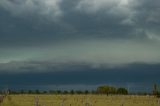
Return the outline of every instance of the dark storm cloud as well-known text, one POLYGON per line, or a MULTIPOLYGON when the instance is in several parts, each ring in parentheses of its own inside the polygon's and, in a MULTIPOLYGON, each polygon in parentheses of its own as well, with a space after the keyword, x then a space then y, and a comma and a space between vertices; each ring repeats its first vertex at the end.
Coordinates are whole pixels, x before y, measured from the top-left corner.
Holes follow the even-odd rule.
POLYGON ((147 34, 153 34, 151 35, 147 35, 150 36, 154 36, 152 37, 159 36, 159 31, 160 19, 159 20, 160 16, 159 14, 160 8, 159 9, 160 5, 160 1, 154 0, 153 1, 149 0, 141 0, 136 3, 134 4, 136 4, 134 8, 133 6, 134 14, 132 18, 133 22, 134 20, 135 26, 137 29, 141 29, 147 34))
MULTIPOLYGON (((64 3, 66 6, 66 8, 61 11, 65 11, 64 20, 70 24, 80 33, 84 36, 88 35, 89 36, 103 37, 120 38, 133 38, 138 36, 138 39, 142 37, 146 37, 146 36, 150 30, 151 29, 152 34, 155 33, 160 32, 158 31, 159 27, 159 17, 158 13, 159 9, 159 1, 148 1, 144 0, 140 1, 134 0, 115 0, 111 1, 97 0, 93 0, 92 2, 88 0, 83 0, 75 3, 71 1, 71 2, 64 3), (152 29, 156 29, 153 32, 152 29), (67 8, 68 5, 69 8, 67 8)), ((65 6, 62 5, 61 7, 65 7, 65 6)), ((150 36, 154 36, 155 35, 148 35, 150 36)))
POLYGON ((159 63, 159 43, 160 39, 159 32, 159 19, 160 17, 158 13, 159 11, 159 1, 140 0, 142 1, 134 0, 65 0, 5 0, 0 0, 0 51, 1 55, 0 62, 10 65, 11 61, 26 61, 30 60, 37 61, 47 61, 51 58, 56 63, 55 58, 63 61, 71 61, 91 63, 95 63, 98 65, 103 63, 107 64, 112 63, 117 64, 118 63, 126 64, 134 62, 159 63))
POLYGON ((0 23, 1 45, 6 45, 10 43, 15 44, 17 43, 22 45, 29 42, 33 44, 39 42, 46 42, 51 41, 57 39, 68 39, 88 37, 91 38, 113 38, 117 39, 130 38, 141 38, 146 37, 153 38, 158 36, 159 32, 159 17, 158 13, 159 9, 159 1, 149 1, 143 0, 139 1, 135 0, 136 1, 128 0, 112 0, 114 1, 93 0, 98 4, 95 4, 88 0, 84 0, 78 1, 69 0, 65 1, 65 0, 60 1, 54 0, 39 1, 35 0, 26 0, 22 1, 18 0, 2 0, 0 3, 0 16, 1 14, 0 23))
POLYGON ((123 36, 124 37, 128 35, 129 37, 129 33, 128 32, 132 31, 132 26, 125 25, 121 25, 121 21, 126 17, 122 15, 116 15, 118 16, 108 13, 111 12, 107 10, 103 10, 103 9, 98 12, 94 13, 89 13, 85 11, 89 11, 87 10, 88 9, 84 10, 80 8, 78 10, 77 6, 79 5, 79 2, 73 2, 72 0, 68 0, 71 2, 65 1, 63 1, 61 5, 62 9, 62 11, 66 11, 64 12, 64 16, 62 18, 63 21, 70 25, 74 28, 75 32, 74 36, 78 35, 82 37, 88 36, 89 37, 110 37, 112 38, 117 37, 119 38, 123 36))
POLYGON ((81 65, 80 67, 75 65, 73 68, 66 68, 62 71, 43 72, 41 73, 34 72, 30 73, 30 72, 14 74, 2 73, 0 74, 0 78, 1 78, 0 82, 2 85, 6 84, 6 83, 10 85, 14 84, 21 85, 25 84, 32 85, 36 84, 39 85, 43 84, 46 85, 52 85, 60 84, 58 85, 65 84, 104 84, 111 83, 109 84, 115 83, 119 83, 126 84, 133 83, 152 84, 156 82, 159 83, 159 77, 160 71, 159 73, 160 66, 159 64, 155 64, 151 65, 147 64, 132 64, 127 67, 115 68, 93 68, 83 65, 84 66, 81 65))
POLYGON ((0 25, 1 31, 0 29, 0 34, 1 40, 0 38, 1 46, 6 47, 7 45, 10 46, 23 46, 28 45, 30 46, 45 42, 45 43, 51 40, 55 41, 53 40, 54 36, 56 39, 57 32, 58 32, 62 29, 59 27, 55 25, 57 24, 50 25, 52 24, 44 23, 44 24, 36 20, 35 16, 33 16, 33 19, 27 19, 18 17, 14 17, 12 16, 7 12, 3 10, 2 9, 0 13, 1 15, 0 19, 1 23, 0 25))

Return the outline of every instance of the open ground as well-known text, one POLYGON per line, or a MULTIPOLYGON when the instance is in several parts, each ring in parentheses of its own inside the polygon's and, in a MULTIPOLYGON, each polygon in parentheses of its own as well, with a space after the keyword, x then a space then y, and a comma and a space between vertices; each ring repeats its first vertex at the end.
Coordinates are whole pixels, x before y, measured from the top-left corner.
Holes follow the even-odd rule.
POLYGON ((108 95, 110 96, 104 95, 90 95, 92 94, 86 95, 51 95, 47 94, 43 95, 42 94, 38 95, 20 94, 18 95, 8 95, 0 105, 1 106, 160 106, 160 100, 157 98, 153 96, 145 96, 127 95, 108 95))

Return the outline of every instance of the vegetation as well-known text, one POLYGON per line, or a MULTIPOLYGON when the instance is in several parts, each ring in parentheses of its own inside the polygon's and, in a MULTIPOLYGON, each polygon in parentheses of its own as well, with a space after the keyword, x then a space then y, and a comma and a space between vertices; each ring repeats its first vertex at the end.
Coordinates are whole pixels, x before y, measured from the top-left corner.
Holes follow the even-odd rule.
POLYGON ((47 91, 33 90, 27 90, 29 91, 23 90, 17 91, 9 90, 9 93, 12 94, 73 94, 71 95, 76 94, 107 94, 105 95, 114 94, 124 94, 124 95, 128 94, 128 91, 124 88, 119 88, 117 89, 113 87, 109 86, 100 86, 96 89, 98 90, 87 91, 89 90, 81 91, 83 90, 73 90, 69 91, 65 90, 64 91, 60 90, 53 90, 47 91))
POLYGON ((58 95, 40 94, 39 95, 35 94, 29 94, 31 95, 25 94, 17 94, 15 95, 8 95, 4 100, 0 106, 159 106, 158 98, 156 98, 153 96, 144 96, 126 95, 98 95, 86 94, 88 95, 80 94, 82 95, 76 94, 72 95, 68 94, 69 95, 62 94, 58 95))
POLYGON ((120 88, 116 89, 115 87, 104 85, 106 86, 99 86, 97 89, 97 93, 102 94, 108 94, 106 95, 113 94, 121 94, 125 95, 129 93, 128 92, 127 89, 123 88, 120 88))
POLYGON ((159 97, 160 97, 160 90, 157 85, 158 84, 154 84, 153 89, 153 95, 159 97))
POLYGON ((117 94, 120 94, 127 95, 128 93, 127 89, 123 88, 118 88, 117 90, 117 94))
MULTIPOLYGON (((154 96, 148 95, 147 96, 145 92, 144 94, 146 95, 137 95, 139 96, 133 95, 128 95, 128 93, 127 89, 120 87, 121 88, 116 88, 112 86, 103 85, 105 86, 101 86, 97 87, 97 89, 92 91, 84 90, 86 91, 76 90, 69 90, 71 91, 63 90, 65 91, 57 90, 44 91, 36 90, 31 90, 25 91, 27 90, 14 91, 10 90, 3 92, 1 90, 0 101, 0 106, 160 106, 160 100, 154 96)), ((155 89, 153 90, 153 94, 158 94, 154 92, 157 91, 157 86, 154 86, 155 89)))

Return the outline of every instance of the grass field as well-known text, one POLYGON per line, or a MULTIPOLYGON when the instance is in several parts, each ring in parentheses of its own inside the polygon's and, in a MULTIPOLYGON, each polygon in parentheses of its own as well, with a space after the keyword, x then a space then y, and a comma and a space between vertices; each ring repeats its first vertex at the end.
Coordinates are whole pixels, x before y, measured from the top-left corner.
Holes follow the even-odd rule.
POLYGON ((0 106, 160 106, 159 99, 152 96, 116 96, 98 95, 29 95, 25 94, 27 95, 10 95, 5 98, 2 104, 0 104, 0 106))

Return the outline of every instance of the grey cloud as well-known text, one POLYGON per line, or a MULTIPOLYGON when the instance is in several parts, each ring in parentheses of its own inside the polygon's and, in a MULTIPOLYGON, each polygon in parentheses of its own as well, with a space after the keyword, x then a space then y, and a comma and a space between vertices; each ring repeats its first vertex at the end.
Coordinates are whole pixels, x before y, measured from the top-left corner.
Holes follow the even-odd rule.
POLYGON ((40 0, 22 0, 24 1, 18 0, 1 0, 0 2, 0 6, 4 8, 4 9, 8 11, 13 15, 21 17, 24 17, 32 15, 39 15, 39 17, 42 16, 50 17, 54 19, 57 19, 55 18, 61 15, 61 11, 59 7, 59 2, 60 4, 61 0, 44 0, 46 1, 40 0))
POLYGON ((65 71, 69 69, 71 72, 73 68, 75 70, 77 69, 79 70, 80 69, 92 67, 89 64, 85 63, 68 62, 63 62, 47 61, 10 61, 12 62, 4 63, 0 63, 0 73, 9 73, 7 72, 14 73, 29 73, 27 72, 36 73, 52 72, 54 72, 65 71))
POLYGON ((1 29, 0 33, 5 36, 2 42, 6 39, 10 38, 16 41, 18 40, 24 42, 32 42, 36 41, 37 42, 48 42, 49 39, 51 43, 55 39, 60 39, 89 38, 110 38, 121 39, 125 38, 130 39, 135 38, 139 39, 147 37, 148 38, 152 38, 159 35, 159 20, 158 9, 159 5, 158 1, 151 2, 142 0, 140 1, 134 0, 115 0, 111 1, 111 0, 107 1, 103 0, 95 0, 91 1, 87 0, 80 0, 82 1, 74 0, 48 0, 44 1, 40 0, 41 1, 35 0, 27 0, 23 1, 17 0, 12 1, 6 0, 2 0, 0 5, 1 9, 1 16, 5 18, 0 20, 4 23, 0 25, 1 29), (16 17, 12 18, 14 17, 4 12, 7 11, 12 14, 16 14, 16 17), (9 23, 6 19, 10 20, 9 23), (15 36, 11 36, 12 33, 15 36), (149 34, 155 34, 153 35, 149 34), (149 37, 148 36, 153 36, 149 37))
POLYGON ((155 63, 156 64, 140 63, 141 62, 134 63, 130 63, 125 65, 117 66, 113 66, 103 63, 105 64, 96 65, 98 66, 89 63, 81 62, 58 62, 60 63, 53 61, 11 61, 13 62, 5 63, 0 63, 0 74, 11 73, 9 74, 28 73, 64 73, 71 72, 78 73, 82 71, 82 72, 89 71, 96 71, 94 72, 105 71, 105 69, 108 73, 112 73, 112 70, 114 70, 114 72, 113 73, 119 71, 120 71, 119 74, 122 70, 125 74, 125 72, 129 74, 129 70, 134 72, 142 74, 147 71, 147 73, 152 73, 158 72, 159 68, 159 64, 155 63), (135 70, 138 69, 140 70, 135 70))
POLYGON ((37 46, 30 48, 24 48, 14 49, 10 51, 4 50, 6 49, 1 49, 1 61, 1 67, 0 65, 1 71, 7 70, 5 71, 18 71, 21 69, 23 73, 23 71, 27 71, 30 69, 37 71, 43 71, 48 70, 54 68, 61 67, 66 68, 66 67, 74 65, 74 63, 79 64, 90 66, 90 67, 95 68, 105 67, 108 68, 121 67, 125 66, 129 64, 135 63, 156 64, 160 63, 160 55, 159 57, 160 52, 159 47, 160 43, 158 42, 143 41, 118 40, 112 40, 98 39, 96 40, 77 40, 73 42, 72 40, 57 44, 58 45, 52 45, 52 44, 41 47, 37 46), (16 62, 9 62, 11 61, 18 61, 16 62))
MULTIPOLYGON (((18 89, 19 88, 20 88, 27 85, 27 87, 33 85, 38 86, 36 85, 41 85, 45 86, 50 85, 63 85, 74 84, 72 85, 81 84, 95 84, 110 84, 115 84, 116 86, 120 84, 123 84, 133 89, 133 83, 136 87, 140 84, 144 91, 145 90, 150 86, 152 86, 155 82, 159 83, 159 77, 160 71, 159 73, 160 65, 158 64, 131 64, 126 67, 116 68, 105 68, 101 67, 99 68, 95 68, 87 67, 87 65, 76 65, 75 64, 70 67, 68 67, 64 69, 61 70, 63 71, 56 71, 56 69, 51 69, 52 71, 47 70, 43 72, 38 73, 38 72, 32 69, 28 69, 28 72, 15 73, 15 72, 8 73, 8 72, 1 73, 0 76, 1 80, 0 81, 1 85, 0 87, 5 87, 6 84, 17 88, 17 85, 19 85, 18 89), (146 84, 149 86, 144 86, 146 84)), ((31 63, 34 64, 39 64, 37 63, 31 63)), ((149 89, 152 90, 152 88, 149 89)))
POLYGON ((152 1, 140 0, 142 1, 134 0, 107 0, 92 0, 94 1, 84 0, 79 1, 77 0, 48 0, 44 1, 40 0, 23 0, 25 1, 17 0, 0 0, 0 42, 1 62, 8 61, 16 60, 21 61, 29 59, 37 60, 38 57, 42 60, 46 58, 46 60, 51 57, 58 60, 87 62, 88 63, 93 62, 98 63, 102 62, 104 63, 111 62, 115 63, 144 62, 155 63, 159 62, 159 43, 160 39, 159 34, 159 17, 160 17, 158 13, 159 9, 159 1, 152 1), (122 43, 127 41, 128 43, 122 43), (120 42, 118 41, 123 40, 120 42))
POLYGON ((147 37, 150 39, 154 38, 153 39, 159 38, 157 39, 158 41, 160 37, 159 34, 159 28, 160 22, 159 17, 160 19, 159 10, 160 12, 159 6, 160 8, 160 2, 155 0, 153 1, 146 0, 142 0, 138 2, 140 3, 134 8, 136 12, 135 11, 135 16, 133 17, 133 21, 134 20, 136 24, 136 28, 143 29, 146 34, 146 38, 147 37))
MULTIPOLYGON (((105 1, 102 0, 96 2, 96 0, 92 1, 83 0, 78 2, 74 2, 72 5, 71 2, 73 1, 71 0, 68 1, 72 1, 64 4, 70 6, 70 4, 72 8, 68 8, 65 6, 66 7, 64 11, 65 15, 63 18, 64 22, 68 23, 69 24, 74 27, 76 33, 73 35, 78 35, 84 37, 84 36, 95 37, 108 37, 112 38, 117 37, 117 38, 124 37, 124 38, 131 35, 130 32, 132 32, 133 28, 133 26, 127 25, 122 25, 121 22, 125 20, 126 17, 127 16, 122 13, 124 11, 119 12, 120 9, 114 9, 117 7, 113 6, 112 8, 112 5, 108 4, 109 7, 105 6, 103 6, 104 8, 105 9, 101 9, 101 6, 96 7, 97 10, 98 8, 98 13, 96 10, 94 13, 90 12, 90 10, 92 11, 94 7, 94 1, 96 6, 96 3, 97 3, 101 4, 101 2, 102 1, 102 5, 104 1, 105 2, 106 5, 107 3, 107 1, 105 1), (90 3, 91 6, 88 6, 84 3, 90 3), (87 1, 85 2, 83 3, 83 1, 87 1), (117 12, 114 11, 118 10, 117 11, 117 12), (108 10, 106 9, 109 8, 108 10), (88 9, 89 8, 91 9, 88 9)), ((112 3, 118 5, 117 2, 117 0, 115 0, 115 3, 112 3)), ((113 1, 110 1, 111 4, 113 1)), ((63 5, 61 6, 64 7, 63 5)))
MULTIPOLYGON (((97 86, 105 84, 110 85, 118 86, 122 86, 129 87, 129 92, 137 90, 138 93, 141 90, 146 91, 150 90, 148 91, 152 92, 152 87, 154 82, 159 83, 160 65, 158 64, 151 64, 153 65, 145 64, 133 64, 126 67, 121 68, 103 69, 104 68, 94 69, 88 68, 86 67, 79 69, 76 68, 72 70, 68 69, 63 70, 65 71, 47 72, 48 71, 41 73, 34 72, 24 73, 8 73, 1 73, 0 76, 0 82, 1 84, 0 89, 1 89, 5 88, 7 83, 7 87, 15 89, 41 89, 41 88, 49 86, 49 87, 44 90, 53 89, 58 89, 62 88, 66 90, 65 86, 72 85, 73 85, 73 87, 71 86, 69 87, 69 91, 72 87, 72 89, 78 85, 82 85, 86 89, 88 85, 97 85, 97 86), (138 89, 135 88, 140 88, 138 89)), ((80 89, 80 86, 78 86, 77 89, 80 89)))
MULTIPOLYGON (((79 3, 78 8, 78 9, 89 14, 95 14, 99 13, 103 11, 104 16, 107 15, 107 17, 107 18, 111 16, 113 19, 107 21, 107 22, 111 22, 111 25, 115 26, 115 27, 111 29, 115 29, 115 32, 117 32, 122 36, 126 35, 130 37, 134 36, 134 37, 138 36, 138 38, 141 37, 146 37, 151 36, 154 38, 154 35, 158 35, 159 33, 159 9, 160 5, 159 1, 141 0, 142 1, 134 0, 117 0, 111 1, 97 0, 91 1, 87 0, 83 0, 79 3), (124 26, 129 27, 130 30, 124 29, 126 30, 121 30, 126 27, 124 26), (116 28, 121 28, 119 33, 119 31, 116 28), (153 36, 151 34, 150 36, 150 31, 152 34, 155 33, 153 36), (115 17, 119 17, 115 20, 114 19, 115 17), (130 32, 128 33, 123 33, 125 32, 130 32), (116 23, 116 24, 114 23, 115 21, 116 23), (120 25, 118 24, 121 23, 120 25), (149 36, 148 34, 149 31, 149 36), (110 14, 108 15, 106 14, 110 14)), ((112 35, 111 36, 115 35, 115 33, 112 35)))

